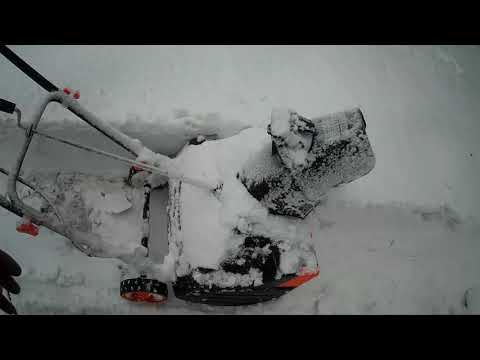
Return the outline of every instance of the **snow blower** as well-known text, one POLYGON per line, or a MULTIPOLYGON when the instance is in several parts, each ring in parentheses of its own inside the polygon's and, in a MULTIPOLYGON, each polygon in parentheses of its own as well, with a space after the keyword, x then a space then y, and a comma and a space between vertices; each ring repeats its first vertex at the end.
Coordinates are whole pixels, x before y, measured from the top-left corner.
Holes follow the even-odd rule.
POLYGON ((355 180, 371 171, 376 163, 366 132, 366 125, 361 109, 353 109, 326 116, 309 119, 290 109, 274 109, 268 129, 248 128, 228 138, 211 140, 200 137, 193 139, 173 158, 154 152, 88 111, 80 103, 80 94, 68 88, 61 90, 47 80, 3 44, 0 52, 23 72, 45 89, 48 93, 29 123, 23 122, 21 110, 12 102, 0 99, 0 111, 16 115, 16 124, 25 135, 23 146, 10 170, 0 168, 6 183, 6 195, 0 195, 0 205, 21 218, 16 230, 34 236, 38 235, 41 225, 69 239, 78 250, 89 256, 119 259, 123 265, 120 295, 127 300, 138 302, 164 303, 168 296, 167 283, 171 283, 175 296, 182 300, 213 305, 246 305, 276 299, 319 275, 319 266, 311 238, 301 225, 314 208, 318 206, 329 189, 355 180), (22 166, 34 136, 46 139, 127 164, 131 170, 122 177, 71 172, 33 170, 28 176, 23 176, 22 166), (97 131, 131 154, 127 157, 68 140, 40 130, 39 124, 48 106, 52 103, 59 103, 97 131), (163 243, 168 245, 168 253, 160 257, 156 249, 163 243))

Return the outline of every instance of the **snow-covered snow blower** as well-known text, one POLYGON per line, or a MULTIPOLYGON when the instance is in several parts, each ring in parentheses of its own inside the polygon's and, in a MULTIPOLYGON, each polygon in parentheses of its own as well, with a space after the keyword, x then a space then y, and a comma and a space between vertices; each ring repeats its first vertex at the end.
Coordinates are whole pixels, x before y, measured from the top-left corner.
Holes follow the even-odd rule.
POLYGON ((229 138, 210 140, 200 137, 193 139, 173 158, 152 151, 86 110, 79 102, 79 93, 66 88, 60 91, 5 46, 0 46, 0 52, 49 93, 29 123, 22 122, 20 109, 10 101, 0 100, 0 111, 16 115, 17 126, 25 132, 25 140, 17 159, 9 171, 0 167, 6 181, 6 195, 0 195, 0 205, 21 218, 16 230, 36 237, 42 225, 70 239, 76 248, 89 256, 120 259, 123 265, 120 295, 128 300, 160 303, 166 301, 168 296, 167 283, 171 283, 176 297, 187 301, 217 305, 246 305, 275 299, 319 275, 319 267, 312 241, 301 225, 310 212, 319 204, 327 191, 333 187, 350 182, 373 170, 375 158, 366 133, 366 124, 359 108, 309 120, 291 109, 274 109, 268 129, 248 128, 229 138), (128 164, 131 170, 124 177, 68 172, 34 170, 27 176, 22 176, 22 165, 34 137, 40 137, 128 164), (96 130, 130 153, 130 158, 51 135, 37 127, 51 102, 58 102, 96 130), (169 253, 160 255, 158 248, 167 243, 169 253))

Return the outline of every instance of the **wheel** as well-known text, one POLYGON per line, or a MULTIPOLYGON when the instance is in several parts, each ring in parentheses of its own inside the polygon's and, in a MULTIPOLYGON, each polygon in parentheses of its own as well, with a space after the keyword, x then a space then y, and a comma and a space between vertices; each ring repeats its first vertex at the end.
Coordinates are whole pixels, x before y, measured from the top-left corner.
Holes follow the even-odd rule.
POLYGON ((130 301, 137 302, 160 303, 166 302, 168 298, 168 289, 166 284, 157 280, 139 277, 140 278, 135 278, 123 280, 120 285, 120 296, 130 301))

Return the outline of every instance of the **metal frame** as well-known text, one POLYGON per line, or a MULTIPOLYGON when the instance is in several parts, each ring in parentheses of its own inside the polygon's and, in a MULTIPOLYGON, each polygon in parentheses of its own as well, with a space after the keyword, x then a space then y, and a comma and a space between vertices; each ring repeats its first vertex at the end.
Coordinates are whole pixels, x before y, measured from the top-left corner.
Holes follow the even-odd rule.
POLYGON ((81 250, 89 255, 93 255, 88 249, 93 246, 93 252, 100 252, 94 256, 122 258, 126 260, 133 256, 119 249, 115 251, 109 251, 99 237, 93 237, 86 233, 71 229, 64 225, 62 218, 47 196, 39 191, 31 184, 20 177, 20 172, 26 155, 34 135, 38 133, 36 130, 43 115, 49 103, 54 102, 60 103, 94 128, 132 154, 137 156, 143 148, 141 143, 132 139, 99 119, 82 107, 68 95, 60 91, 49 93, 36 112, 31 123, 26 127, 21 121, 21 111, 17 108, 13 109, 17 116, 17 125, 25 131, 25 141, 15 162, 10 171, 0 168, 0 172, 8 176, 7 185, 7 197, 0 194, 0 206, 20 217, 27 217, 33 224, 44 226, 55 232, 68 238, 81 250), (23 202, 18 196, 17 187, 18 181, 41 195, 52 207, 55 214, 59 221, 55 221, 52 217, 40 212, 23 202))
POLYGON ((24 144, 16 161, 9 174, 8 183, 8 196, 11 203, 9 207, 5 198, 0 198, 0 204, 15 213, 13 206, 19 208, 25 215, 44 223, 46 219, 45 215, 32 208, 26 204, 18 197, 17 190, 17 183, 22 165, 32 139, 35 134, 79 148, 118 160, 138 167, 151 172, 160 174, 169 178, 175 178, 194 185, 216 191, 221 190, 221 183, 198 177, 194 178, 186 176, 178 168, 175 163, 175 160, 160 154, 155 154, 162 164, 161 168, 143 163, 101 150, 79 144, 66 140, 57 138, 37 130, 41 118, 50 102, 56 102, 61 103, 69 110, 78 116, 87 123, 136 157, 146 148, 137 140, 131 138, 103 121, 85 109, 76 101, 62 91, 58 91, 49 93, 36 112, 30 125, 24 126, 21 122, 21 114, 19 109, 15 109, 17 116, 17 125, 24 130, 26 136, 24 144))
POLYGON ((138 156, 143 147, 139 142, 135 142, 127 136, 102 121, 81 107, 77 102, 72 100, 68 95, 60 91, 49 93, 36 112, 30 125, 26 127, 22 125, 21 120, 20 112, 17 113, 17 122, 19 127, 25 130, 25 141, 21 149, 16 161, 9 174, 7 186, 7 192, 11 203, 22 211, 23 215, 36 220, 42 225, 45 225, 47 221, 47 216, 26 204, 18 197, 17 190, 17 181, 26 155, 36 130, 45 111, 49 103, 54 102, 62 103, 72 112, 80 115, 83 120, 122 147, 133 154, 138 156))
MULTIPOLYGON (((114 128, 83 108, 77 101, 67 94, 61 91, 56 91, 48 94, 35 113, 30 124, 26 125, 21 122, 21 111, 15 107, 14 111, 17 115, 17 126, 25 131, 25 141, 15 162, 10 171, 0 169, 2 173, 8 176, 7 187, 7 197, 0 195, 0 205, 20 217, 27 217, 33 224, 44 226, 55 232, 68 238, 82 251, 91 256, 119 258, 126 262, 135 261, 135 254, 128 253, 122 249, 113 248, 102 241, 101 237, 71 229, 64 224, 57 210, 53 207, 58 221, 50 215, 42 213, 23 202, 17 194, 17 182, 22 183, 38 193, 49 202, 47 197, 30 184, 20 177, 21 168, 34 135, 39 135, 77 147, 88 151, 97 153, 130 164, 147 171, 184 181, 188 183, 213 190, 222 189, 218 185, 201 178, 192 178, 183 175, 176 165, 175 160, 157 153, 156 158, 160 159, 162 168, 160 168, 96 149, 71 142, 48 135, 36 130, 48 105, 52 102, 60 103, 91 126, 136 157, 146 149, 139 141, 133 139, 114 128)), ((145 184, 145 205, 148 209, 149 192, 147 188, 150 184, 145 184)), ((145 227, 148 228, 148 217, 145 221, 145 227)))

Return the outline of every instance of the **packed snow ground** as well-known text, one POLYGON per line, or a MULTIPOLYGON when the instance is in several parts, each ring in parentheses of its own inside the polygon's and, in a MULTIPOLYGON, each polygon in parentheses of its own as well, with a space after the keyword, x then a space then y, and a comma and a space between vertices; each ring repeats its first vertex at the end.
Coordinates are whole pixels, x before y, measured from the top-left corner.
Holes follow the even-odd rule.
MULTIPOLYGON (((59 236, 43 228, 39 237, 33 239, 15 232, 16 217, 0 209, 0 247, 18 259, 25 272, 19 280, 23 294, 13 298, 20 313, 148 313, 152 314, 201 313, 269 314, 276 313, 399 313, 414 314, 479 312, 480 263, 479 214, 480 193, 477 188, 480 177, 478 144, 480 103, 480 48, 473 46, 446 47, 442 46, 143 46, 136 47, 114 46, 13 46, 14 50, 54 83, 80 89, 82 102, 88 109, 160 153, 175 154, 187 139, 202 132, 219 133, 221 137, 230 136, 246 126, 266 126, 272 107, 289 106, 308 118, 359 106, 365 114, 368 135, 377 159, 375 169, 366 177, 331 192, 327 201, 305 220, 311 229, 320 265, 321 276, 276 301, 248 307, 222 308, 191 305, 171 297, 166 305, 155 306, 131 305, 117 296, 120 273, 117 261, 85 257, 59 236)), ((26 165, 94 172, 127 172, 124 165, 45 142, 34 143, 34 154, 26 165)), ((46 93, 1 57, 0 62, 0 97, 16 102, 27 119, 46 93)), ((44 128, 48 131, 109 150, 116 149, 90 130, 79 126, 73 115, 58 107, 51 110, 44 128)), ((18 148, 21 136, 0 113, 0 166, 9 168, 18 148)))

